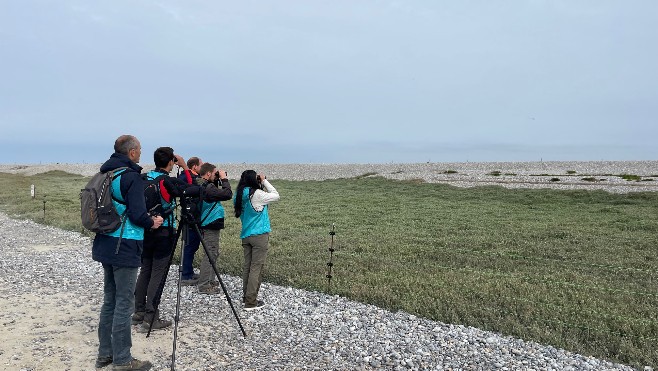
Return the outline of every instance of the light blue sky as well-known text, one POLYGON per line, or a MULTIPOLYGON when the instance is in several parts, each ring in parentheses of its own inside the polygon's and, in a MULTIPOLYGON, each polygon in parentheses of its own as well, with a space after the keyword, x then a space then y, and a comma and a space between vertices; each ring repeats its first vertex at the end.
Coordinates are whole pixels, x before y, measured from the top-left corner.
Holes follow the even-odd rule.
POLYGON ((113 141, 119 134, 132 133, 140 138, 144 150, 142 162, 152 162, 151 152, 158 146, 169 145, 186 158, 194 154, 214 162, 304 163, 586 160, 655 160, 658 140, 658 0, 531 0, 517 1, 433 0, 367 1, 351 0, 245 1, 5 0, 0 3, 0 112, 2 163, 45 162, 101 162, 111 154, 113 141))

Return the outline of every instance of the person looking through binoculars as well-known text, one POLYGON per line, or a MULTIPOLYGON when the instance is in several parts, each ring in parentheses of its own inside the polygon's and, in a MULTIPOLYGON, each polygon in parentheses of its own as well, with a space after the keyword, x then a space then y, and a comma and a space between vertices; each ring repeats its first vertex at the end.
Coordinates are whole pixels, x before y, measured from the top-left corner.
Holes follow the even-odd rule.
POLYGON ((211 261, 216 264, 220 246, 220 230, 224 228, 224 223, 225 211, 220 201, 230 200, 233 196, 230 184, 227 178, 227 173, 223 170, 218 170, 215 165, 208 163, 203 163, 200 168, 199 172, 199 176, 196 180, 198 185, 204 188, 202 201, 198 225, 201 233, 201 237, 205 242, 208 249, 208 256, 203 259, 200 266, 199 279, 197 285, 199 292, 205 294, 216 294, 220 293, 219 284, 215 279, 215 274, 210 262, 211 261))
POLYGON ((144 233, 144 244, 141 259, 141 266, 135 289, 135 311, 132 317, 132 324, 141 324, 140 332, 148 331, 149 327, 153 330, 165 328, 171 325, 172 321, 160 319, 157 305, 155 301, 162 279, 168 271, 176 225, 175 217, 173 212, 177 204, 175 198, 184 195, 184 190, 192 186, 169 175, 175 164, 183 168, 184 172, 189 173, 189 169, 181 156, 177 155, 171 147, 159 147, 154 153, 155 169, 145 174, 144 178, 145 182, 152 184, 157 191, 156 195, 157 205, 149 211, 153 214, 159 214, 165 219, 160 227, 144 233))
POLYGON ((257 300, 262 279, 262 275, 269 246, 269 234, 271 230, 270 221, 268 213, 268 204, 280 199, 279 193, 267 180, 265 174, 258 174, 253 170, 247 170, 242 173, 236 192, 234 203, 235 216, 240 218, 241 224, 241 236, 244 256, 243 273, 243 301, 245 310, 252 310, 261 308, 266 304, 261 300, 257 300))

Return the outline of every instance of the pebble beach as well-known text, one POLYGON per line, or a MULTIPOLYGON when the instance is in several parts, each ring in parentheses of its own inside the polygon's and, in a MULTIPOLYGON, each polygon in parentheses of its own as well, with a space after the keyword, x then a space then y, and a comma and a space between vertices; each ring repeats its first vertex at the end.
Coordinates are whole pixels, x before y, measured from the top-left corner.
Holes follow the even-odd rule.
MULTIPOLYGON (((616 193, 651 191, 658 191, 658 161, 555 161, 553 162, 491 162, 429 163, 343 164, 228 164, 212 162, 220 168, 227 171, 230 179, 238 179, 243 170, 252 169, 267 175, 270 180, 278 179, 303 181, 375 176, 399 180, 420 180, 431 183, 444 183, 460 187, 468 187, 494 185, 510 188, 539 188, 603 190, 616 193), (620 175, 634 175, 642 178, 639 180, 625 180, 620 175)), ((0 164, 0 172, 28 175, 32 175, 54 170, 58 170, 90 177, 97 172, 101 164, 58 164, 0 164)), ((153 164, 140 164, 146 171, 153 168, 153 164)))
MULTIPOLYGON (((243 337, 225 295, 202 296, 194 287, 181 287, 181 302, 175 353, 177 370, 582 370, 633 370, 628 366, 474 328, 435 322, 403 312, 392 312, 339 297, 265 283, 261 289, 267 305, 264 309, 248 312, 240 307, 241 281, 239 277, 222 276, 247 336, 243 337)), ((3 227, 0 236, 0 330, 3 340, 0 344, 0 368, 8 370, 93 370, 98 343, 96 333, 102 297, 103 268, 91 259, 91 241, 88 237, 24 220, 15 220, 0 212, 0 223, 3 227)), ((658 190, 658 161, 632 162, 447 163, 338 165, 324 164, 218 164, 235 180, 244 169, 255 169, 272 179, 313 180, 374 176, 404 180, 417 179, 463 187, 495 185, 511 188, 593 189, 619 193, 658 190), (628 181, 616 175, 633 174, 646 180, 628 181), (583 181, 592 176, 596 181, 583 181)), ((147 338, 135 329, 133 333, 133 357, 152 361, 154 370, 170 370, 174 342, 172 328, 154 332, 147 338)), ((89 176, 97 172, 100 164, 6 165, 0 165, 0 172, 31 175, 53 170, 60 170, 89 176)), ((178 267, 172 265, 160 308, 163 318, 172 319, 176 311, 178 267)))

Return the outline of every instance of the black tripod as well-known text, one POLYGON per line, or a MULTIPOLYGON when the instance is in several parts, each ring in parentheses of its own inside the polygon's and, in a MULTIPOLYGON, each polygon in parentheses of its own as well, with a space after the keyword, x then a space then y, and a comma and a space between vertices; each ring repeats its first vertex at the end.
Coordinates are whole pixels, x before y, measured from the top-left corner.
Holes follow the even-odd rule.
MULTIPOLYGON (((194 231, 198 235, 204 251, 224 293, 227 301, 232 311, 242 333, 245 338, 247 335, 235 309, 229 294, 216 266, 216 261, 211 256, 210 251, 202 235, 196 220, 192 211, 192 206, 190 200, 186 200, 182 203, 180 222, 175 237, 172 241, 168 267, 170 267, 172 262, 177 243, 183 231, 184 241, 188 241, 188 231, 190 226, 194 231)), ((181 249, 181 254, 177 287, 177 292, 176 309, 174 319, 174 331, 171 370, 175 370, 175 358, 177 339, 177 332, 180 315, 181 285, 183 264, 184 260, 184 245, 181 249)), ((166 281, 169 269, 167 269, 160 283, 156 294, 153 300, 153 305, 156 312, 159 306, 166 281)), ((149 337, 154 321, 153 319, 150 324, 146 337, 149 337)))

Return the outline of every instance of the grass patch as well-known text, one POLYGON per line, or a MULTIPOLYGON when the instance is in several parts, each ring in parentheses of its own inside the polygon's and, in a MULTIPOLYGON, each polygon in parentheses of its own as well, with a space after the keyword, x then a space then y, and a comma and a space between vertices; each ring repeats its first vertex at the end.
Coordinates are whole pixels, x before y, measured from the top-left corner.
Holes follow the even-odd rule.
POLYGON ((630 181, 639 181, 641 180, 641 176, 630 174, 622 174, 618 176, 625 180, 630 181))
POLYGON ((589 182, 595 182, 598 180, 594 177, 585 177, 581 179, 581 180, 589 182))
POLYGON ((352 179, 360 179, 370 177, 374 177, 378 175, 378 173, 376 172, 366 172, 366 173, 356 176, 352 179))
POLYGON ((443 171, 443 174, 454 174, 459 173, 455 170, 449 170, 451 169, 443 171))
POLYGON ((569 175, 573 175, 577 173, 576 171, 572 170, 568 170, 565 172, 569 175))
POLYGON ((501 176, 502 174, 502 172, 497 170, 493 171, 492 171, 487 174, 487 175, 494 176, 501 176))
MULTIPOLYGON (((613 194, 601 191, 533 189, 508 189, 494 186, 467 188, 412 181, 395 181, 370 176, 326 181, 274 181, 283 198, 270 209, 272 223, 271 248, 264 279, 271 283, 327 292, 326 274, 331 224, 336 224, 332 293, 393 310, 402 310, 438 321, 477 327, 635 366, 658 365, 655 344, 658 338, 658 294, 656 290, 658 259, 655 247, 658 243, 658 193, 613 194)), ((81 228, 79 216, 79 191, 90 178, 58 172, 53 172, 31 177, 0 173, 0 209, 10 215, 89 234, 81 228), (29 191, 30 183, 37 186, 37 199, 31 200, 29 191), (46 219, 42 210, 44 196, 46 200, 46 219)), ((224 202, 227 217, 219 263, 220 271, 240 276, 242 261, 238 219, 232 218, 232 203, 224 202)), ((202 255, 198 254, 194 262, 199 263, 202 255)))

